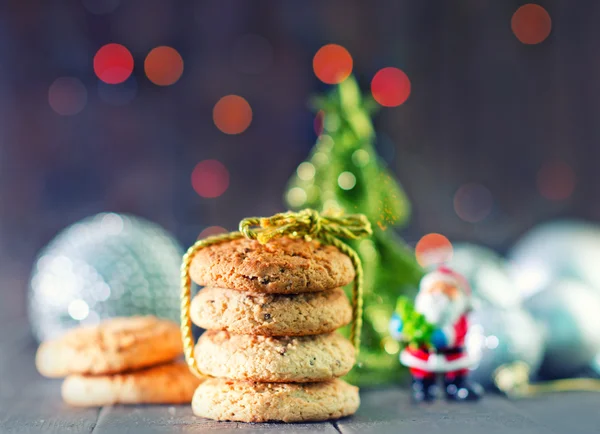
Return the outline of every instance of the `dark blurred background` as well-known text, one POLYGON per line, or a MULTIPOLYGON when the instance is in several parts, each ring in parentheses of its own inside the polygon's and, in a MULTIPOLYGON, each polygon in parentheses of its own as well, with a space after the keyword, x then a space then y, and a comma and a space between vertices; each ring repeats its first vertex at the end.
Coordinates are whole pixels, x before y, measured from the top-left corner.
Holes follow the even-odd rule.
POLYGON ((402 69, 411 80, 411 95, 400 107, 381 109, 375 119, 378 151, 405 188, 414 208, 410 225, 401 232, 412 246, 427 232, 440 232, 453 241, 472 241, 504 251, 523 233, 537 223, 565 215, 598 221, 599 157, 600 123, 595 119, 600 105, 599 1, 539 1, 553 19, 550 35, 539 44, 522 44, 511 29, 511 17, 524 2, 511 0, 419 1, 402 0, 238 1, 95 0, 47 1, 4 1, 0 7, 0 111, 0 292, 3 315, 18 316, 25 312, 25 296, 32 265, 39 250, 61 229, 84 217, 103 211, 129 212, 159 223, 187 246, 207 227, 218 225, 232 230, 245 215, 269 215, 282 209, 286 182, 316 141, 308 97, 327 88, 313 73, 312 58, 320 47, 331 42, 342 45, 352 54, 355 74, 368 94, 370 80, 378 70, 389 65, 402 69), (135 63, 133 74, 125 83, 112 87, 99 80, 92 65, 98 49, 109 43, 120 43, 132 52, 135 63), (213 108, 218 100, 229 93, 244 97, 252 108, 252 123, 242 134, 226 135, 214 125, 213 108), (171 86, 158 86, 147 78, 143 61, 153 47, 172 46, 183 58, 183 76, 171 86), (218 197, 204 198, 195 192, 190 178, 195 165, 204 160, 219 160, 230 174, 228 188, 218 197))

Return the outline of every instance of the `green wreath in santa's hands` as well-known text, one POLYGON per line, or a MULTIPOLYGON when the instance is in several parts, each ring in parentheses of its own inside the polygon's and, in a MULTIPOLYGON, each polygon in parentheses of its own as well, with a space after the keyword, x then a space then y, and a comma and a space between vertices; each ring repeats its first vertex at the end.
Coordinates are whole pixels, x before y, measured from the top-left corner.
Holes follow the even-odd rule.
POLYGON ((428 348, 432 347, 431 338, 434 331, 435 327, 426 320, 423 314, 415 310, 414 305, 411 300, 405 297, 400 297, 397 302, 395 310, 402 322, 402 344, 415 348, 428 348))

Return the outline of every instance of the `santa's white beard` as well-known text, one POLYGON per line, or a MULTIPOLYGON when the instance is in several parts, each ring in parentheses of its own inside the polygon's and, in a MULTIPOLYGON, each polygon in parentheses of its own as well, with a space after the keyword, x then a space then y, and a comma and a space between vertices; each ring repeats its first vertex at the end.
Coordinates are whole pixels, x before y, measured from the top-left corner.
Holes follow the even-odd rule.
POLYGON ((452 300, 443 293, 425 293, 421 292, 417 294, 415 301, 415 310, 424 315, 426 320, 431 324, 437 327, 442 328, 453 325, 466 311, 467 305, 466 297, 462 295, 457 298, 452 300))

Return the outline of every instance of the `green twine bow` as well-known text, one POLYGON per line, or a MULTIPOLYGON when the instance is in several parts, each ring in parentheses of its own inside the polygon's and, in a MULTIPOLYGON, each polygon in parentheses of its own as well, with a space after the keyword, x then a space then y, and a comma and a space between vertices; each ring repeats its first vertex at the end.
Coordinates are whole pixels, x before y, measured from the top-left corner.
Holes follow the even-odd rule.
POLYGON ((271 217, 259 217, 247 218, 241 221, 239 229, 241 233, 248 238, 257 240, 263 245, 273 238, 280 236, 287 236, 293 238, 304 238, 321 240, 327 244, 333 244, 333 238, 358 239, 372 234, 371 226, 366 216, 361 214, 351 215, 321 215, 313 209, 305 209, 298 212, 288 212, 277 214, 271 217))

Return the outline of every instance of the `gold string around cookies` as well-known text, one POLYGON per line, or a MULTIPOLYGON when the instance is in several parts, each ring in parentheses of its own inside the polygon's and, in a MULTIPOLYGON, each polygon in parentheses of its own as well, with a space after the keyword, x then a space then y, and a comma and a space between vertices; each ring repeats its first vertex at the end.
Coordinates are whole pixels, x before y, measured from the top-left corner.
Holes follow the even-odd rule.
POLYGON ((191 293, 192 284, 189 272, 193 258, 199 250, 213 245, 238 239, 244 237, 256 240, 262 244, 269 242, 273 238, 285 236, 292 238, 303 238, 307 240, 317 240, 324 244, 335 246, 350 258, 355 269, 355 275, 352 291, 352 303, 353 317, 351 328, 350 338, 358 354, 360 343, 360 332, 362 327, 363 289, 363 272, 361 260, 355 250, 340 239, 355 240, 372 234, 371 226, 366 216, 361 214, 347 215, 322 215, 311 209, 306 209, 301 211, 280 213, 270 217, 258 217, 246 218, 240 222, 239 231, 209 237, 198 241, 188 249, 183 258, 181 269, 181 331, 186 362, 193 373, 198 376, 203 376, 198 368, 194 355, 194 340, 190 315, 191 293))

